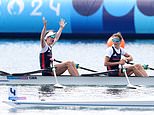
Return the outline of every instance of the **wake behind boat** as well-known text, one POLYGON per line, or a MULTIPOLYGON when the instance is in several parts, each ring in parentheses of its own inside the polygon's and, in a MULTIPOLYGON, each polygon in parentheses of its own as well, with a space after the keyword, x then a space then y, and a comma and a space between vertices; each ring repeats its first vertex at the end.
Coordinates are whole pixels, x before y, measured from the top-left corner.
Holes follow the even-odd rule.
MULTIPOLYGON (((67 75, 65 76, 57 76, 57 79, 60 84, 65 85, 96 85, 100 86, 107 85, 126 85, 128 84, 126 78, 124 77, 119 77, 115 76, 113 77, 103 76, 105 75, 99 76, 83 76, 75 77, 67 75)), ((55 78, 54 76, 50 76, 32 75, 15 76, 7 75, 9 76, 5 75, 7 76, 0 76, 0 85, 35 85, 52 84, 56 84, 55 78)), ((129 77, 130 82, 134 85, 138 85, 153 86, 154 84, 154 76, 149 76, 151 77, 129 77)))

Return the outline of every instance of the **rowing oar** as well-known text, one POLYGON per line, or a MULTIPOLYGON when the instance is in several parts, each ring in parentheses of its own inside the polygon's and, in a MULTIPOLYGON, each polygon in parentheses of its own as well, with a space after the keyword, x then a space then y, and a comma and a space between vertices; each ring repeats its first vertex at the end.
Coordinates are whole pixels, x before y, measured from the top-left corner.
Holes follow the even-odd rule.
POLYGON ((128 83, 127 87, 131 89, 137 89, 138 87, 131 84, 126 71, 126 68, 123 67, 123 65, 120 66, 123 68, 121 68, 124 73, 125 76, 128 83))
POLYGON ((10 73, 4 71, 0 71, 0 75, 4 76, 11 75, 10 73))
POLYGON ((96 76, 99 75, 97 76, 102 75, 106 75, 110 72, 115 72, 119 70, 116 69, 114 70, 110 70, 103 72, 98 72, 90 74, 81 74, 81 76, 96 76))
MULTIPOLYGON (((149 69, 150 70, 154 70, 154 68, 148 67, 150 65, 145 64, 141 66, 146 70, 149 69)), ((128 62, 126 63, 129 64, 134 65, 136 63, 128 62)))
MULTIPOLYGON (((86 70, 92 72, 99 72, 97 71, 83 67, 79 66, 79 64, 76 64, 76 67, 80 69, 86 70)), ((53 61, 60 63, 61 63, 63 62, 55 59, 53 61)))
POLYGON ((60 84, 59 84, 56 73, 56 69, 54 65, 54 60, 51 64, 53 73, 55 78, 56 84, 53 86, 56 88, 65 88, 65 86, 64 86, 60 84))
POLYGON ((21 76, 33 74, 38 73, 40 73, 44 71, 49 71, 49 69, 42 69, 38 70, 29 72, 21 73, 13 73, 9 75, 16 76, 21 76))
MULTIPOLYGON (((50 67, 52 68, 53 74, 55 78, 56 84, 53 86, 56 88, 64 88, 66 87, 60 84, 59 83, 57 77, 55 64, 54 66, 54 60, 51 64, 50 62, 50 67)), ((52 49, 52 46, 49 47, 52 49)), ((51 55, 53 55, 52 52, 51 55)))

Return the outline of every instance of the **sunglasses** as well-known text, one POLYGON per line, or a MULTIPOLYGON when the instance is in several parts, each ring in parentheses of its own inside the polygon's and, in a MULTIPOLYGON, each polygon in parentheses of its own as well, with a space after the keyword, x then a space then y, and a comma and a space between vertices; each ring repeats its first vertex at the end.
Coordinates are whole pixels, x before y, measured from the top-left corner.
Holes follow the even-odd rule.
POLYGON ((120 39, 118 38, 113 38, 112 41, 118 43, 120 42, 120 39))
POLYGON ((49 37, 54 39, 56 35, 56 34, 50 36, 49 37))

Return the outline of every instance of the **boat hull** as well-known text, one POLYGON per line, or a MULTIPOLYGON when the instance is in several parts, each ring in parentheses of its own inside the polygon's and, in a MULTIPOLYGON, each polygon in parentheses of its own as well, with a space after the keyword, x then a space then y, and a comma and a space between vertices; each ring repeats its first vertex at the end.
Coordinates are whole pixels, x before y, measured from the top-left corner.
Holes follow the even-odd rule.
MULTIPOLYGON (((128 83, 125 77, 116 77, 98 76, 82 76, 78 77, 64 76, 58 76, 57 79, 60 84, 65 85, 95 85, 99 86, 106 85, 127 85, 128 83)), ((29 76, 0 76, 0 85, 35 85, 52 84, 56 84, 56 82, 55 77, 51 76, 46 76, 33 75, 29 76)), ((153 86, 154 84, 154 76, 149 76, 151 77, 129 77, 131 84, 136 85, 144 85, 153 86)))
POLYGON ((72 106, 87 107, 91 107, 89 106, 94 107, 154 107, 154 101, 148 100, 137 100, 139 101, 133 100, 107 100, 101 101, 103 100, 99 101, 75 101, 69 100, 71 101, 49 101, 51 102, 45 101, 35 101, 37 102, 31 101, 2 101, 5 103, 13 107, 18 108, 32 108, 53 107, 72 106))

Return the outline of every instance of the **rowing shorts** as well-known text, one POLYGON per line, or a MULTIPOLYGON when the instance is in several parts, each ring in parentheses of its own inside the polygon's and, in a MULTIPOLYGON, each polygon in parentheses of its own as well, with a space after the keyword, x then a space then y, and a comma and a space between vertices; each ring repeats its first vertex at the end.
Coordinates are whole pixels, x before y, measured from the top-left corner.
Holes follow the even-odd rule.
POLYGON ((53 74, 54 73, 50 72, 43 71, 42 74, 42 76, 53 76, 53 74))
MULTIPOLYGON (((119 70, 117 71, 110 72, 109 71, 108 76, 120 76, 120 74, 121 73, 124 73, 123 69, 120 69, 120 72, 119 74, 119 70)), ((127 72, 127 67, 126 70, 127 72)))
POLYGON ((112 77, 110 76, 119 76, 119 72, 110 72, 109 71, 108 76, 112 77))
POLYGON ((119 74, 119 70, 116 71, 108 72, 108 76, 112 77, 113 76, 121 76, 119 74))

